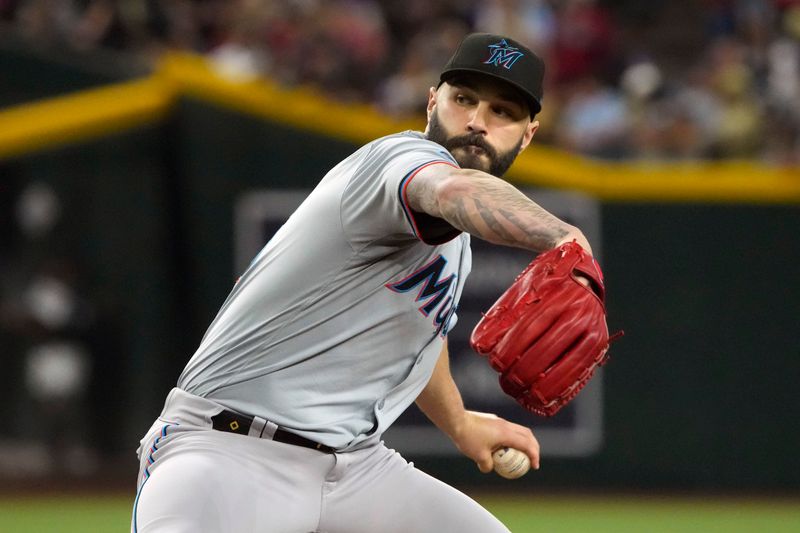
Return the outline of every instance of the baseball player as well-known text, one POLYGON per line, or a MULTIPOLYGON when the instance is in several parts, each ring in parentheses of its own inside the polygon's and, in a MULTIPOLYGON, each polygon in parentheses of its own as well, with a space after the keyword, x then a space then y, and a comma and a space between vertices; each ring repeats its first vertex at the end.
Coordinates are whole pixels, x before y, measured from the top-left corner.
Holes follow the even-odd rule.
POLYGON ((471 266, 470 234, 494 243, 540 252, 574 240, 590 251, 581 231, 555 218, 499 177, 530 142, 540 124, 533 118, 540 109, 544 64, 533 52, 510 38, 486 34, 467 35, 443 71, 439 86, 429 90, 426 133, 409 131, 383 137, 364 146, 332 168, 241 275, 168 397, 162 412, 141 441, 139 483, 131 521, 133 532, 291 532, 295 533, 504 532, 506 527, 469 497, 422 472, 382 443, 381 435, 413 401, 483 473, 493 469, 492 451, 505 446, 521 449, 538 469, 540 448, 530 429, 489 414, 466 410, 449 370, 446 335, 457 323, 457 305, 471 266))

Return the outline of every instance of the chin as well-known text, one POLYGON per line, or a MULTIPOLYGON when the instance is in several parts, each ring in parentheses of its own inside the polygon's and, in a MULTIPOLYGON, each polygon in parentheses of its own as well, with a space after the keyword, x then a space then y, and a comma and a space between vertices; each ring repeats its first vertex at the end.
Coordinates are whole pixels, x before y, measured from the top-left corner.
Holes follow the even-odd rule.
POLYGON ((461 168, 477 170, 487 172, 490 167, 489 163, 485 161, 479 156, 474 155, 470 154, 464 154, 455 158, 461 168))

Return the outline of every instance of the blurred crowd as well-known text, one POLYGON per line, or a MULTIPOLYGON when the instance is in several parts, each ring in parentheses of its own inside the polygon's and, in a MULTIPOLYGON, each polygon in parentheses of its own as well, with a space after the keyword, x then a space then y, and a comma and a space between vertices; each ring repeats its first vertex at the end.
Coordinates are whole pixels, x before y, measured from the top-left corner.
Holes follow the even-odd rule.
POLYGON ((650 2, 583 0, 0 0, 0 19, 23 38, 42 47, 69 47, 79 51, 103 48, 130 51, 155 59, 167 49, 188 50, 206 55, 223 75, 238 79, 266 76, 287 86, 312 85, 334 100, 369 102, 387 113, 401 117, 423 113, 427 88, 436 83, 438 72, 465 33, 479 31, 507 34, 527 44, 545 58, 548 70, 539 141, 597 158, 686 159, 754 158, 776 165, 800 165, 800 0, 654 0, 650 2))

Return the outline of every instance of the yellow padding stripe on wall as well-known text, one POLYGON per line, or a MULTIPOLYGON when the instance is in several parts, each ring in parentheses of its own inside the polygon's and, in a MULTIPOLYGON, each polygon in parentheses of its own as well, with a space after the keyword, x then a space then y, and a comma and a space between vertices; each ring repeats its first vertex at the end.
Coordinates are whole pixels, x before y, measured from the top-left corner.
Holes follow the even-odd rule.
MULTIPOLYGON (((800 202, 800 169, 778 169, 752 162, 645 163, 597 161, 569 154, 556 149, 532 145, 519 158, 509 173, 509 178, 520 184, 577 189, 607 200, 722 201, 800 202)), ((359 144, 363 144, 383 135, 407 129, 423 129, 423 120, 399 122, 388 118, 366 105, 347 105, 333 102, 311 89, 287 90, 265 81, 233 83, 218 76, 204 59, 196 56, 174 54, 165 58, 160 67, 160 74, 175 83, 183 94, 256 116, 359 144)))
MULTIPOLYGON (((239 112, 350 142, 359 145, 386 134, 407 129, 423 129, 423 120, 395 121, 365 105, 333 103, 319 92, 309 89, 284 89, 267 80, 236 82, 218 75, 203 57, 185 54, 167 54, 150 78, 21 106, 0 112, 0 159, 64 144, 82 141, 158 120, 167 112, 178 95, 195 98, 239 112)), ((509 173, 509 178, 519 184, 576 189, 607 200, 673 201, 800 202, 800 168, 779 169, 753 162, 644 163, 595 161, 551 148, 533 145, 521 155, 509 173)))
POLYGON ((671 163, 619 162, 597 161, 572 155, 548 147, 530 146, 511 169, 517 181, 552 187, 578 189, 607 200, 709 201, 733 202, 782 202, 795 203, 800 201, 800 168, 774 168, 752 161, 736 161, 671 163))
POLYGON ((366 143, 378 137, 407 129, 424 129, 424 120, 400 121, 392 119, 363 104, 346 104, 332 101, 316 90, 309 88, 285 89, 270 81, 261 79, 243 82, 235 82, 218 75, 204 58, 192 55, 175 53, 166 55, 162 61, 156 75, 176 85, 182 95, 192 97, 244 113, 312 132, 344 140, 358 145, 366 143))
POLYGON ((73 94, 14 107, 0 111, 0 158, 7 158, 57 146, 84 141, 160 120, 170 108, 173 96, 167 85, 154 77, 105 87, 92 89, 73 94))

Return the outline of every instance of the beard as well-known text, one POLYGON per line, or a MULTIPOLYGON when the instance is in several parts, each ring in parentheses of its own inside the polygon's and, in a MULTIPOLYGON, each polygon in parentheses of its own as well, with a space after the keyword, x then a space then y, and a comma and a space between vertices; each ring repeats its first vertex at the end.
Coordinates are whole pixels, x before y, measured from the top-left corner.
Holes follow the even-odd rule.
POLYGON ((475 133, 458 136, 450 136, 441 124, 438 118, 438 113, 434 112, 431 116, 428 127, 426 138, 441 145, 450 152, 462 168, 474 169, 486 172, 496 177, 502 177, 509 168, 516 158, 522 145, 522 137, 515 147, 508 151, 500 153, 487 142, 481 134, 475 133), (477 154, 473 147, 481 148, 477 154), (480 156, 485 155, 488 163, 480 156), (462 150, 455 150, 462 147, 462 150))

